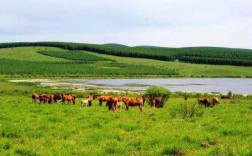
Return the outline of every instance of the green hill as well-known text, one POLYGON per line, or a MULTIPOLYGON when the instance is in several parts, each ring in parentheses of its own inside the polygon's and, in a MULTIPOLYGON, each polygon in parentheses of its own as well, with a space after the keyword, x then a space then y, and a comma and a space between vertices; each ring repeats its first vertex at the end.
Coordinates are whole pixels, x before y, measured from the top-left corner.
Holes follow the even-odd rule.
POLYGON ((77 43, 55 42, 21 42, 19 43, 4 43, 0 44, 0 48, 18 47, 25 46, 41 46, 56 47, 65 49, 70 50, 84 50, 93 52, 98 53, 113 55, 126 57, 145 58, 168 61, 173 61, 178 60, 182 62, 194 63, 203 64, 228 65, 243 66, 252 66, 252 50, 248 49, 235 49, 229 48, 207 47, 200 47, 178 48, 151 47, 131 47, 108 45, 87 44, 81 43, 77 43))
POLYGON ((135 47, 131 47, 107 45, 102 45, 75 43, 53 42, 22 42, 18 43, 0 43, 0 77, 11 77, 251 77, 252 73, 251 61, 252 59, 252 50, 246 49, 217 48, 215 47, 198 47, 176 48, 170 48, 146 46, 135 47))

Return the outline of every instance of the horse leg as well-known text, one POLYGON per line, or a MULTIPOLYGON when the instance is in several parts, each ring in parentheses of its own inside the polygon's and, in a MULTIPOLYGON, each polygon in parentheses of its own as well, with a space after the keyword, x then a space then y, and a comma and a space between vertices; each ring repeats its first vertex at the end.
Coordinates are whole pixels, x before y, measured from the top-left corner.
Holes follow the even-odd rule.
POLYGON ((102 106, 102 102, 104 101, 100 100, 99 102, 99 106, 102 106))
POLYGON ((141 113, 143 110, 142 109, 142 105, 139 105, 139 109, 141 113))
POLYGON ((75 99, 72 100, 72 101, 75 106, 75 99))
POLYGON ((126 105, 126 109, 128 112, 129 108, 128 104, 126 104, 126 105))

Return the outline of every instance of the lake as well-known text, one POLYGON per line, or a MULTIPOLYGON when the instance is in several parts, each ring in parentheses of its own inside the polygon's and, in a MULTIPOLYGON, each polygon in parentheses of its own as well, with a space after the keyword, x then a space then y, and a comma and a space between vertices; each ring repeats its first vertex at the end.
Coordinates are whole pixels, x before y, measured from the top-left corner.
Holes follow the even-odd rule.
POLYGON ((69 80, 69 82, 75 86, 88 85, 102 89, 114 90, 112 89, 124 90, 141 91, 145 90, 150 86, 155 85, 164 87, 173 91, 196 92, 203 92, 210 93, 217 92, 226 94, 229 90, 235 93, 244 94, 252 94, 252 79, 240 78, 164 78, 160 79, 106 79, 84 80, 69 80))

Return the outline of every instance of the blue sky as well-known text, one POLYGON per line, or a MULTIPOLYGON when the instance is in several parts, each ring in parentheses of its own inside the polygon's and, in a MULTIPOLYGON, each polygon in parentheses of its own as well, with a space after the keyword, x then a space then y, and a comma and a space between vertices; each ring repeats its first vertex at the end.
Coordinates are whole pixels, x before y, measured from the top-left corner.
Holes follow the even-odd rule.
POLYGON ((94 43, 119 43, 133 46, 138 45, 152 45, 170 47, 203 46, 215 46, 245 48, 252 48, 252 0, 136 0, 68 0, 0 0, 0 42, 31 41, 64 41, 94 43))

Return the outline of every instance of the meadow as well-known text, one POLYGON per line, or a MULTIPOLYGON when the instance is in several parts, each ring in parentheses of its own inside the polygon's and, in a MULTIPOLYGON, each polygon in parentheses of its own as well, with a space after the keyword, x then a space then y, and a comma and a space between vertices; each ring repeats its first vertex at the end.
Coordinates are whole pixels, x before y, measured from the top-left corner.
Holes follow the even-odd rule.
POLYGON ((72 51, 51 47, 44 47, 28 47, 6 48, 0 49, 0 77, 11 78, 49 78, 89 78, 95 78, 99 77, 106 78, 131 77, 247 77, 251 77, 252 73, 252 67, 248 67, 224 65, 213 65, 199 64, 185 63, 177 61, 164 61, 142 58, 135 58, 116 56, 96 53, 88 51, 72 51))
MULTIPOLYGON (((160 109, 153 109, 146 103, 144 108, 144 112, 140 113, 138 108, 131 107, 129 111, 126 111, 124 105, 122 110, 118 110, 114 113, 108 111, 104 103, 101 108, 95 100, 92 107, 80 107, 81 95, 86 95, 86 92, 78 92, 77 105, 68 104, 64 105, 60 103, 56 104, 36 104, 31 101, 30 93, 34 91, 46 92, 59 92, 59 90, 53 90, 49 88, 42 88, 33 84, 25 83, 11 83, 1 79, 0 84, 7 87, 0 87, 0 114, 0 155, 89 155, 195 155, 252 155, 252 111, 251 100, 243 98, 232 100, 225 99, 220 101, 221 104, 214 107, 207 108, 198 106, 196 98, 190 97, 187 101, 183 99, 183 96, 173 95, 166 103, 164 108, 160 109)), ((61 92, 70 92, 70 90, 61 90, 61 92)))

